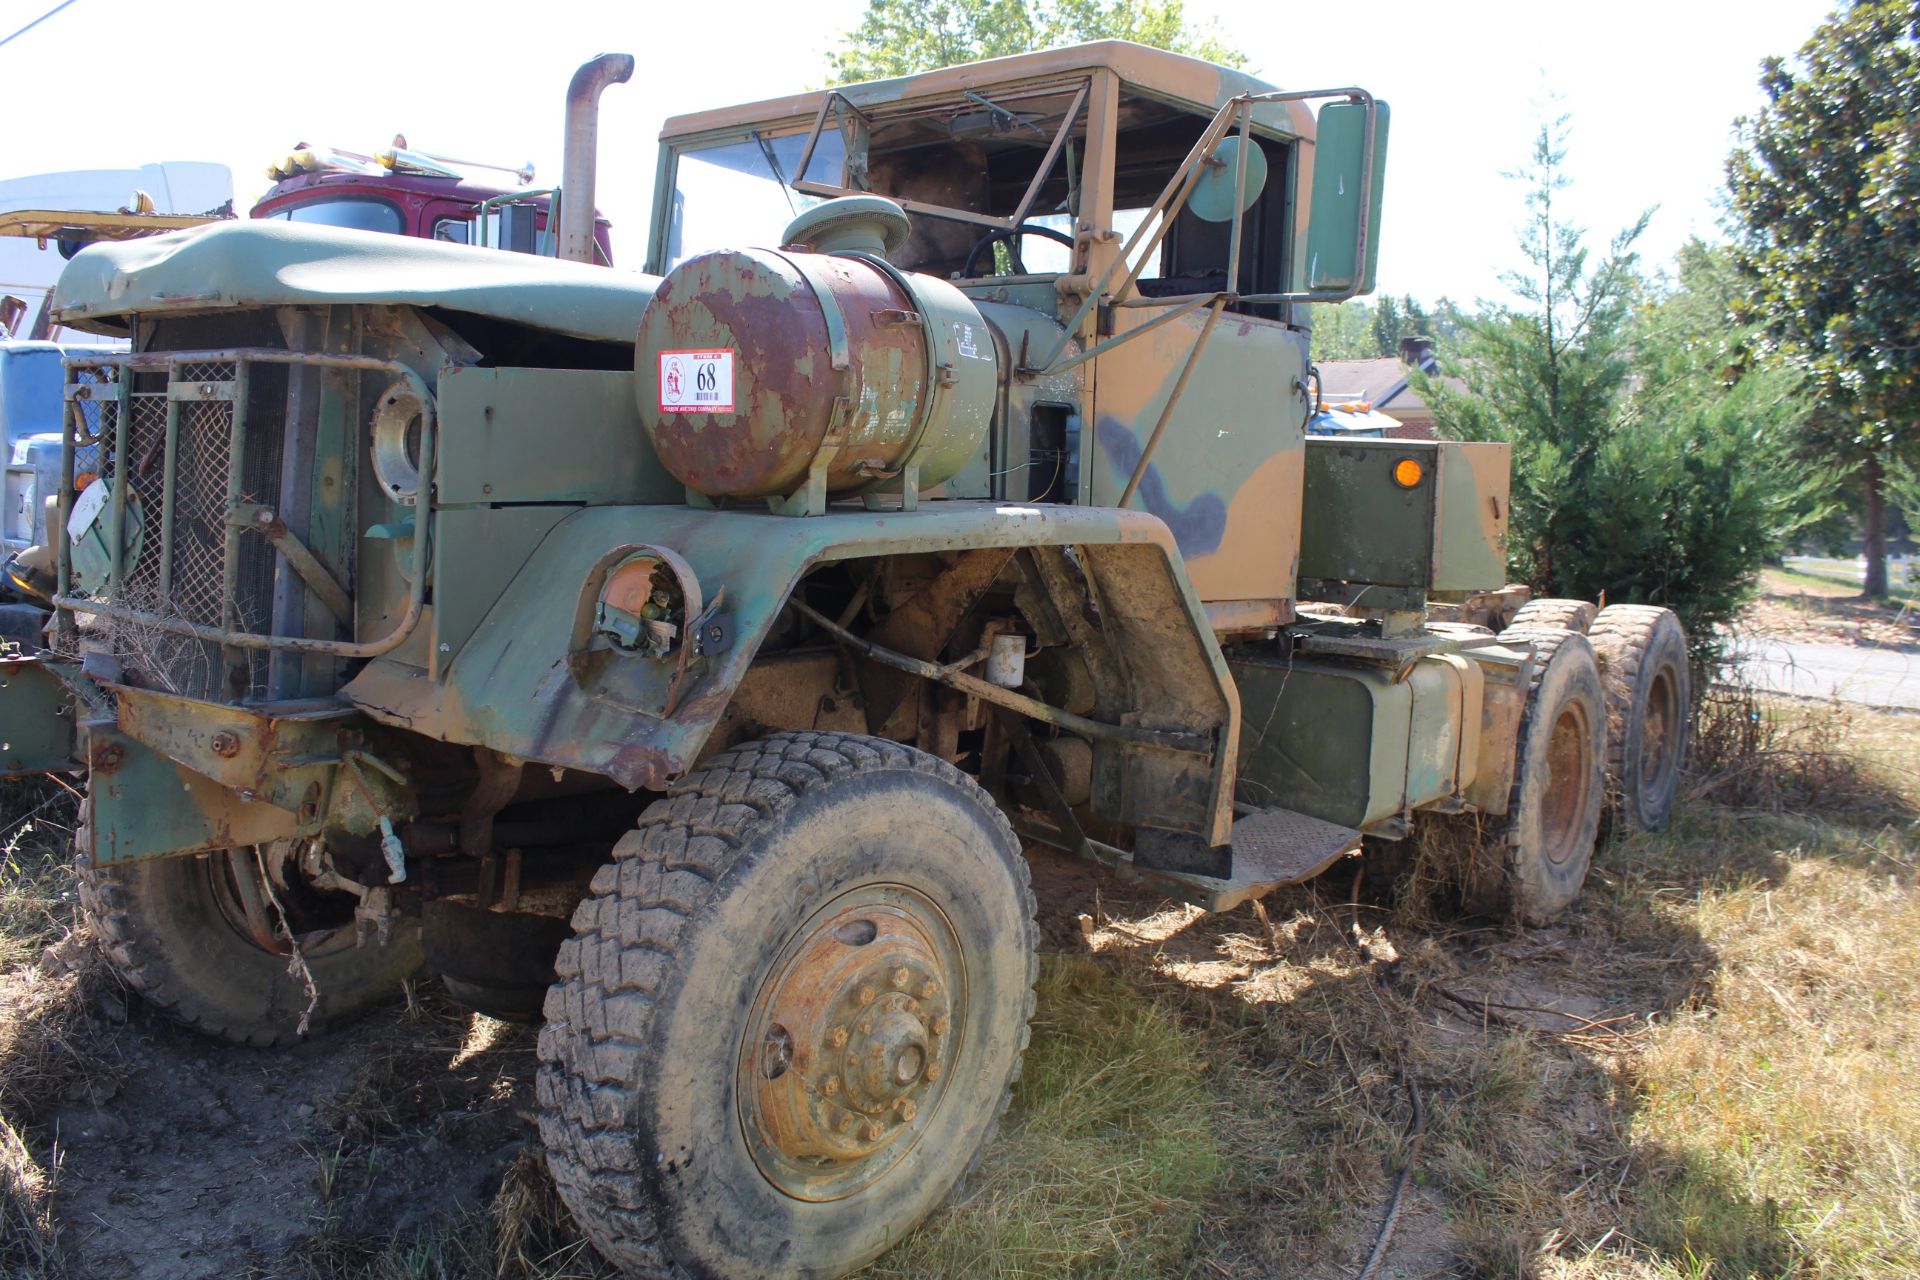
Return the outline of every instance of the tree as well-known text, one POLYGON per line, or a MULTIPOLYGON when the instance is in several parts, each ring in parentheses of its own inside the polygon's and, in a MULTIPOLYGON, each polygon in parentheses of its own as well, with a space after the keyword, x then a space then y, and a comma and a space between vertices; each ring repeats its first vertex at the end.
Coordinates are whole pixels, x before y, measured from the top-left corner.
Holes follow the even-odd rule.
POLYGON ((1183 0, 986 0, 870 0, 859 25, 846 36, 842 49, 829 55, 829 75, 838 84, 906 75, 975 60, 1100 39, 1123 39, 1183 53, 1237 69, 1245 64, 1246 56, 1229 46, 1215 24, 1193 25, 1186 18, 1183 0))
POLYGON ((1727 165, 1741 263, 1751 278, 1751 305, 1780 355, 1804 372, 1826 411, 1809 419, 1804 442, 1810 453, 1839 461, 1861 487, 1866 563, 1865 595, 1887 595, 1884 475, 1920 453, 1920 133, 1920 11, 1908 0, 1849 0, 1821 25, 1801 50, 1796 66, 1776 57, 1764 61, 1760 83, 1767 101, 1758 114, 1741 122, 1742 141, 1727 165))
POLYGON ((1445 363, 1467 390, 1417 377, 1444 436, 1509 442, 1514 450, 1510 570, 1545 595, 1663 604, 1676 609, 1703 651, 1712 646, 1714 627, 1735 615, 1759 569, 1796 521, 1796 472, 1783 464, 1793 435, 1782 427, 1798 411, 1793 378, 1782 370, 1746 371, 1729 357, 1742 343, 1730 329, 1727 297, 1741 291, 1726 257, 1697 246, 1681 257, 1678 282, 1656 292, 1640 276, 1633 246, 1647 222, 1645 215, 1614 238, 1603 257, 1590 258, 1582 229, 1563 220, 1556 198, 1567 186, 1564 119, 1541 128, 1530 164, 1516 175, 1530 185, 1521 239, 1526 268, 1503 276, 1520 305, 1486 308, 1481 318, 1466 321, 1459 358, 1445 363))

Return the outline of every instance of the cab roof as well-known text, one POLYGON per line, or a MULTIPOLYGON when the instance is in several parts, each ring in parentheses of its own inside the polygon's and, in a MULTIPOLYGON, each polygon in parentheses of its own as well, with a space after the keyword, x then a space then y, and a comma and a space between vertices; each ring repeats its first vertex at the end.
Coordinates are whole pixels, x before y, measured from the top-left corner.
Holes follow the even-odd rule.
MULTIPOLYGON (((974 62, 903 77, 854 84, 671 117, 664 123, 660 140, 670 142, 704 134, 799 117, 811 120, 834 92, 861 108, 878 108, 896 102, 956 96, 990 87, 1084 74, 1099 69, 1113 70, 1125 84, 1153 95, 1187 104, 1209 114, 1239 94, 1275 92, 1277 87, 1246 74, 1182 54, 1120 40, 1107 40, 974 62)), ((1312 136, 1311 115, 1302 103, 1283 104, 1297 136, 1312 136)))

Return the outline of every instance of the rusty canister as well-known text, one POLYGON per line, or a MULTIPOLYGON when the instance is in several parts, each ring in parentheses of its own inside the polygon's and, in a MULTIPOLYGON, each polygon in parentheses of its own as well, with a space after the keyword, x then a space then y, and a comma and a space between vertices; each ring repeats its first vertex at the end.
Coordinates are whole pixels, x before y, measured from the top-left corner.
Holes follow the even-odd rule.
POLYGON ((900 271, 874 255, 747 249, 710 253, 684 263, 665 278, 643 315, 636 344, 636 392, 641 418, 661 463, 691 491, 710 497, 786 499, 810 490, 831 497, 898 488, 912 478, 924 490, 959 472, 980 445, 997 399, 997 355, 990 332, 971 302, 947 282, 900 271))

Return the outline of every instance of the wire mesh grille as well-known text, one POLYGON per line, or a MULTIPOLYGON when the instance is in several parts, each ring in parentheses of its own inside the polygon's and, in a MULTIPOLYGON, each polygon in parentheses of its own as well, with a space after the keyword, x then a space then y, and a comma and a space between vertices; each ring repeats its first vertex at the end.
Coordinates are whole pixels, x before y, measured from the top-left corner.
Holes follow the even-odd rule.
MULTIPOLYGON (((247 380, 239 381, 240 362, 183 359, 166 370, 111 361, 69 365, 69 382, 82 390, 71 397, 76 481, 96 469, 114 491, 125 489, 129 526, 140 532, 123 540, 122 580, 114 584, 76 583, 77 591, 155 618, 267 634, 275 632, 275 584, 283 569, 275 547, 255 530, 241 530, 229 549, 229 523, 233 501, 279 509, 288 442, 291 366, 277 361, 247 361, 247 380), (115 448, 121 386, 127 389, 128 418, 124 457, 115 448), (245 413, 237 486, 233 486, 236 414, 245 413)), ((103 610, 87 631, 156 686, 193 697, 265 693, 269 666, 266 650, 222 647, 103 610)))
POLYGON ((170 586, 171 603, 181 618, 203 625, 221 625, 225 598, 225 557, 228 459, 231 447, 232 413, 229 402, 182 402, 178 412, 170 586))

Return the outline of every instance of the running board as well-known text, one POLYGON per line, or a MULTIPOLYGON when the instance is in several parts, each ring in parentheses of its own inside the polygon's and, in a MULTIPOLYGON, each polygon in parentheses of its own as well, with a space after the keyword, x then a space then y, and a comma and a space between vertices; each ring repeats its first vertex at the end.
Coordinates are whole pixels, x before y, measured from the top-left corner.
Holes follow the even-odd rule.
POLYGON ((1225 879, 1133 867, 1139 878, 1160 885, 1185 900, 1212 912, 1222 912, 1266 895, 1279 888, 1314 878, 1345 855, 1360 851, 1362 832, 1283 808, 1270 808, 1239 817, 1232 828, 1232 874, 1225 879))

